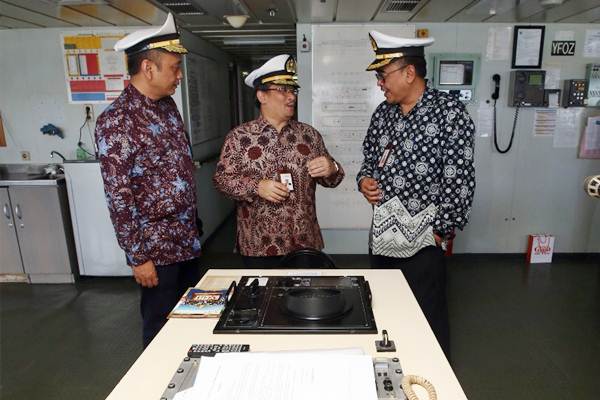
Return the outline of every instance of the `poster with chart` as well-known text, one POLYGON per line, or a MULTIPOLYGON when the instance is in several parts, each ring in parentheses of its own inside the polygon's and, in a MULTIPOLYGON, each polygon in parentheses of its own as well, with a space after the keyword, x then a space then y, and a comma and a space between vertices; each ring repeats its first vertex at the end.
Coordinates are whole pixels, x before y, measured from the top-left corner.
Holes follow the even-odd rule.
POLYGON ((319 187, 317 191, 317 203, 318 219, 322 229, 366 229, 371 226, 372 208, 357 189, 356 179, 362 160, 362 143, 374 110, 385 98, 376 83, 374 73, 365 71, 366 67, 373 59, 374 55, 368 36, 368 31, 375 30, 395 36, 415 37, 415 25, 349 25, 345 26, 313 25, 312 30, 313 44, 312 73, 312 107, 313 125, 322 135, 326 146, 331 155, 343 166, 346 176, 343 182, 335 189, 331 189, 319 187))
POLYGON ((69 103, 109 103, 118 97, 129 81, 126 64, 126 58, 124 52, 118 52, 113 49, 115 43, 123 37, 125 33, 73 34, 66 34, 61 35, 65 77, 69 103))

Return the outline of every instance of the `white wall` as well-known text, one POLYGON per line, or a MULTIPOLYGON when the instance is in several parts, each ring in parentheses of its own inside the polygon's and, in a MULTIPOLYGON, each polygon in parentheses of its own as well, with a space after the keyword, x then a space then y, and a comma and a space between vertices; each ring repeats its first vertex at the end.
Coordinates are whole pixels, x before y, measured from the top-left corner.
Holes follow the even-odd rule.
MULTIPOLYGON (((513 150, 504 156, 493 150, 493 137, 476 137, 476 153, 477 187, 471 220, 464 232, 458 232, 454 250, 463 253, 524 253, 529 233, 546 232, 556 235, 556 252, 600 252, 600 202, 585 195, 581 187, 584 176, 600 173, 600 161, 577 159, 577 148, 553 148, 553 137, 535 137, 532 133, 534 110, 521 109, 513 150)), ((501 74, 501 95, 498 101, 498 127, 501 147, 507 143, 513 119, 514 108, 506 107, 510 69, 510 59, 503 61, 486 61, 487 34, 490 27, 513 26, 498 24, 431 24, 416 24, 416 28, 427 28, 437 42, 425 52, 481 53, 482 62, 477 90, 477 100, 485 102, 492 91, 491 77, 495 72, 501 74)), ((546 28, 545 48, 542 68, 556 67, 561 69, 560 79, 584 78, 585 63, 600 62, 598 58, 583 58, 582 54, 586 25, 548 24, 546 28), (577 42, 576 57, 550 57, 550 45, 557 31, 573 31, 577 42)), ((368 230, 361 229, 347 230, 337 229, 323 229, 326 251, 333 253, 363 253, 367 251, 368 230)), ((308 53, 298 53, 298 68, 302 89, 299 101, 299 119, 313 124, 312 103, 314 96, 312 89, 314 60, 312 51, 308 53)), ((307 36, 314 47, 313 26, 301 23, 298 27, 297 37, 307 36)), ((478 102, 467 106, 473 119, 477 120, 478 102)), ((331 208, 331 204, 317 204, 318 208, 331 208)), ((393 30, 395 24, 388 24, 387 28, 393 30)), ((600 110, 590 108, 590 113, 596 113, 600 110)), ((337 61, 353 64, 354 60, 337 61)), ((366 65, 356 65, 363 71, 366 65)), ((345 178, 354 181, 355 175, 345 178)), ((365 26, 348 24, 357 27, 365 26)))
MULTIPOLYGON (((47 163, 60 161, 49 157, 50 150, 57 150, 70 159, 74 159, 79 133, 79 128, 85 120, 84 105, 69 104, 64 76, 60 34, 64 30, 49 28, 48 29, 0 30, 0 111, 2 115, 7 142, 7 147, 0 147, 0 163, 21 163, 20 151, 30 151, 32 163, 47 163), (43 135, 39 129, 50 122, 64 131, 64 139, 54 136, 43 135)), ((94 113, 97 117, 107 105, 97 103, 94 107, 94 113)), ((92 142, 86 128, 83 139, 88 149, 92 142)), ((112 28, 111 32, 125 31, 112 28)))

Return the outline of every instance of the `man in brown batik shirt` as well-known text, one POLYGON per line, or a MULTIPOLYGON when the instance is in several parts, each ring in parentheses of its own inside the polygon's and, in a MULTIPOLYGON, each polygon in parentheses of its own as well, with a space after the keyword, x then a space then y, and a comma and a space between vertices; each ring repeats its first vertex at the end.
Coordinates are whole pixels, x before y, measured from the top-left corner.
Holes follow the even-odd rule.
POLYGON ((314 128, 306 124, 293 120, 298 88, 295 72, 295 61, 291 56, 283 54, 273 58, 247 76, 245 83, 256 90, 256 96, 260 106, 260 117, 235 128, 227 135, 213 180, 217 189, 237 202, 237 245, 246 267, 277 267, 282 257, 291 251, 302 248, 323 249, 323 241, 316 215, 315 190, 317 183, 325 187, 337 187, 344 177, 344 170, 328 153, 321 136, 314 128))

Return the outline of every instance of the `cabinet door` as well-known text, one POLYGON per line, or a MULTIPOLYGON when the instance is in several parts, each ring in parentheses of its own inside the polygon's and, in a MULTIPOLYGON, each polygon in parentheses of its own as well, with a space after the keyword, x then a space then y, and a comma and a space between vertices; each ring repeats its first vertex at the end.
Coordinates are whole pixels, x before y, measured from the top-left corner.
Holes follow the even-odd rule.
POLYGON ((1 220, 0 227, 0 273, 14 274, 17 273, 24 273, 19 246, 13 216, 11 204, 7 188, 0 188, 0 208, 2 212, 0 216, 1 220))
POLYGON ((61 208, 59 197, 58 188, 53 186, 22 186, 10 188, 10 193, 25 273, 34 274, 71 274, 71 268, 69 260, 69 252, 66 241, 61 208))

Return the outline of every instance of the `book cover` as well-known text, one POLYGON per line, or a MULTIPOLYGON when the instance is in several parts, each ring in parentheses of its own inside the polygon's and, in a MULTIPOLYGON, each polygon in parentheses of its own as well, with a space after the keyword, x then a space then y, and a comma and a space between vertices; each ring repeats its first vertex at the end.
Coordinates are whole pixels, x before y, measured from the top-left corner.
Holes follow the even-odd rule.
POLYGON ((197 288, 189 288, 168 316, 170 318, 215 318, 219 317, 225 306, 227 289, 221 290, 204 290, 197 288))

